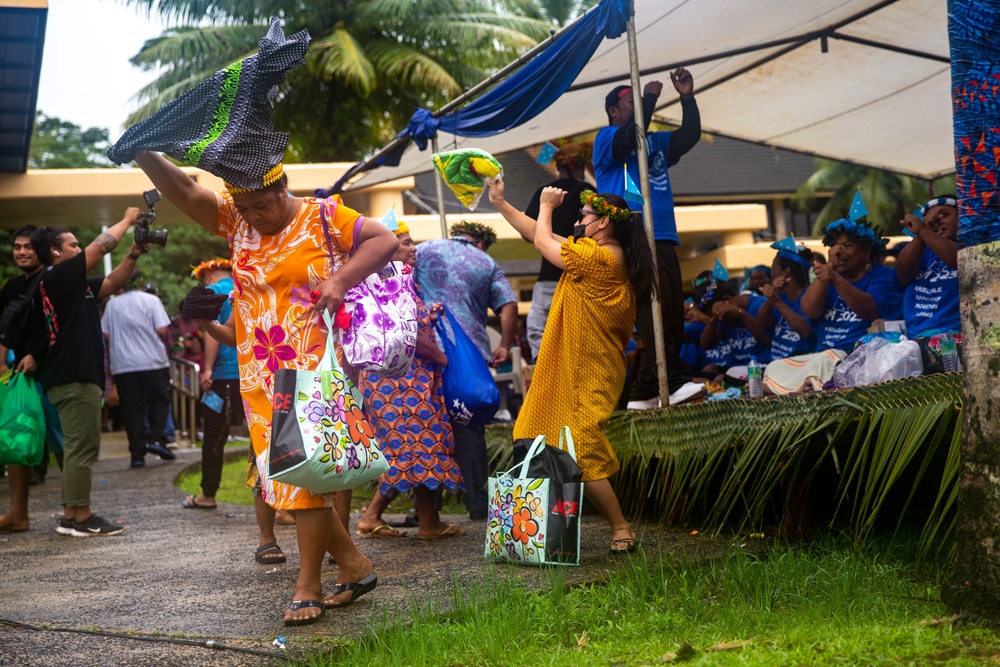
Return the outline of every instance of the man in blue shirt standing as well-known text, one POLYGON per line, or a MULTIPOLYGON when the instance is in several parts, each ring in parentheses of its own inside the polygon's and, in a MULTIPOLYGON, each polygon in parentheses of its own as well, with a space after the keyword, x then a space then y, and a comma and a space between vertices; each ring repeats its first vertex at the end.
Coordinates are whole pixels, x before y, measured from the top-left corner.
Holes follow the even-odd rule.
MULTIPOLYGON (((517 325, 517 297, 499 266, 485 251, 497 238, 491 227, 477 223, 463 221, 451 227, 451 240, 431 240, 418 245, 414 277, 426 303, 443 303, 452 313, 468 337, 474 342, 485 359, 496 367, 508 360, 510 347, 517 325), (502 342, 492 351, 486 328, 488 309, 500 316, 502 342)), ((455 456, 463 475, 467 508, 471 519, 482 520, 487 518, 487 486, 488 464, 485 441, 484 426, 464 427, 452 423, 455 440, 455 456)))
MULTIPOLYGON (((680 68, 670 74, 673 85, 679 94, 683 111, 682 124, 677 131, 649 133, 645 136, 655 235, 664 344, 671 404, 677 404, 692 400, 707 393, 704 385, 691 382, 691 369, 679 357, 683 337, 684 315, 682 277, 675 249, 679 242, 675 223, 673 197, 667 168, 677 163, 700 139, 701 128, 699 111, 693 95, 693 78, 686 69, 680 68)), ((598 131, 594 141, 593 160, 598 191, 625 197, 625 169, 636 184, 640 182, 632 89, 628 86, 617 86, 606 97, 605 106, 610 125, 598 131)), ((632 387, 628 408, 633 409, 655 408, 660 405, 651 303, 637 303, 636 329, 644 343, 641 353, 639 375, 632 387)), ((648 130, 663 84, 652 80, 643 89, 643 119, 648 130)), ((633 205, 637 211, 642 206, 633 205)))

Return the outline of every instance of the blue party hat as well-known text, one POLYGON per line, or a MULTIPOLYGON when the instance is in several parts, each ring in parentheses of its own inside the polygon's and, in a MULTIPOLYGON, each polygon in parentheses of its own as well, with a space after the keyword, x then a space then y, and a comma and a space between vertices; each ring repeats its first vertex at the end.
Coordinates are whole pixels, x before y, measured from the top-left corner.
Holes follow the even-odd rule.
POLYGON ((641 192, 633 180, 628 173, 627 166, 624 170, 625 188, 625 198, 627 203, 632 204, 643 204, 644 202, 641 192))
POLYGON ((771 244, 770 247, 777 250, 785 250, 794 253, 798 253, 798 248, 796 243, 794 237, 790 236, 771 244))
POLYGON ((715 259, 714 267, 712 273, 712 278, 716 280, 723 281, 728 281, 730 277, 728 270, 724 267, 718 259, 715 259))
POLYGON ((861 197, 860 189, 855 192, 849 214, 849 219, 855 221, 869 214, 869 212, 861 197))
POLYGON ((382 219, 382 224, 386 226, 389 230, 394 232, 399 229, 397 220, 393 207, 382 219))

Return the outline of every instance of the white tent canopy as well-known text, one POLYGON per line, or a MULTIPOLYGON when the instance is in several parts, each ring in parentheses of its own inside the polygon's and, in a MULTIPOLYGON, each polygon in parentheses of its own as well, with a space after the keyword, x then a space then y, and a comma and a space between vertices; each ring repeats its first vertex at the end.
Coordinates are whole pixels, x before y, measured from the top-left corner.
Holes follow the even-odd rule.
MULTIPOLYGON (((704 131, 928 178, 954 171, 946 0, 634 0, 642 83, 658 78, 664 85, 655 118, 679 124, 682 112, 668 72, 681 65, 692 71, 704 131)), ((629 58, 625 36, 604 41, 565 95, 532 120, 503 134, 485 138, 464 138, 441 132, 437 140, 440 150, 469 147, 500 153, 599 128, 607 124, 602 99, 613 86, 629 82, 629 58)), ((431 153, 409 146, 398 167, 380 167, 355 180, 350 187, 359 188, 429 170, 431 153)))

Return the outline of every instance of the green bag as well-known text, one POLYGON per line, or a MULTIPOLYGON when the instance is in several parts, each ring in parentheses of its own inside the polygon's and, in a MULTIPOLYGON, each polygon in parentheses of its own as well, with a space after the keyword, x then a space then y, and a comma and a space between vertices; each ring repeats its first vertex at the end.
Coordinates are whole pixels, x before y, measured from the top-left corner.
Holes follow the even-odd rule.
POLYGON ((41 401, 33 379, 16 372, 6 387, 6 396, 2 398, 0 409, 0 464, 33 466, 39 464, 43 458, 45 439, 45 419, 41 401))

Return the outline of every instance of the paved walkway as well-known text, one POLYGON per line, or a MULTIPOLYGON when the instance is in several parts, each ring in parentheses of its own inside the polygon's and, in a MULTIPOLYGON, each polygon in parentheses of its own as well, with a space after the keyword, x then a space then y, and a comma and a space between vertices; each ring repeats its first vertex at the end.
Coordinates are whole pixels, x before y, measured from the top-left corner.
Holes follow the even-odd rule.
MULTIPOLYGON (((318 648, 314 640, 363 635, 386 612, 405 615, 411 596, 437 595, 444 610, 454 585, 467 585, 500 576, 518 576, 526 586, 547 586, 548 574, 533 568, 513 568, 486 562, 482 556, 485 525, 462 516, 445 517, 467 531, 464 536, 435 542, 417 541, 411 534, 401 539, 358 539, 359 547, 372 559, 379 575, 379 588, 351 607, 330 612, 316 625, 286 629, 281 619, 294 587, 298 558, 293 527, 277 526, 278 536, 289 562, 278 566, 260 566, 251 558, 258 539, 252 507, 220 505, 216 511, 185 510, 179 506, 184 494, 173 483, 181 471, 200 462, 200 450, 179 451, 177 461, 163 462, 149 455, 146 467, 132 470, 122 434, 108 434, 94 471, 93 508, 108 520, 124 522, 128 529, 123 535, 104 538, 71 538, 53 532, 59 514, 59 470, 52 469, 45 484, 31 489, 30 511, 31 531, 0 536, 0 619, 37 626, 165 636, 187 640, 212 640, 233 646, 273 652, 272 641, 279 635, 287 638, 289 653, 318 648)), ((271 659, 231 651, 74 633, 13 629, 0 622, 0 665, 258 665, 271 659)), ((599 579, 623 563, 606 555, 608 532, 600 517, 585 517, 581 568, 566 568, 569 582, 599 579)), ((684 533, 648 528, 643 541, 648 556, 688 549, 695 540, 684 533)), ((0 482, 0 509, 8 506, 9 486, 0 482)), ((325 566, 327 586, 335 582, 335 566, 325 566)), ((403 517, 386 514, 390 522, 403 517)))

